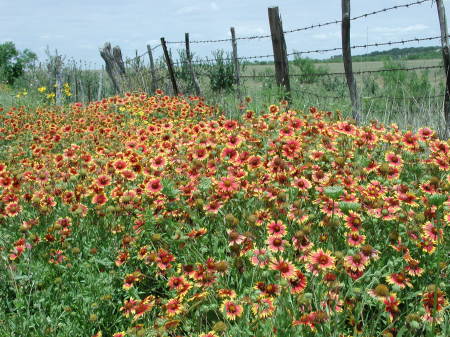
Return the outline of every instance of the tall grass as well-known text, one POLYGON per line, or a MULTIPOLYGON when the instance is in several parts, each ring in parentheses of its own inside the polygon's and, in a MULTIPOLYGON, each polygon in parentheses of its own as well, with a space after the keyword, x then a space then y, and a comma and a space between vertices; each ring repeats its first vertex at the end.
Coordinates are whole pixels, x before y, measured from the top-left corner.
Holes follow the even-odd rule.
MULTIPOLYGON (((367 123, 375 119, 387 124, 396 123, 402 129, 417 129, 423 126, 428 126, 438 131, 441 136, 444 132, 443 97, 434 97, 445 92, 443 71, 400 71, 372 74, 356 75, 362 106, 362 122, 367 123)), ((341 110, 344 116, 350 116, 351 105, 344 76, 309 76, 310 73, 327 74, 327 67, 315 64, 314 61, 297 56, 290 64, 290 74, 307 74, 303 76, 291 77, 292 97, 292 106, 305 109, 314 106, 327 110, 341 110)), ((234 83, 234 72, 232 63, 224 52, 218 51, 207 65, 194 62, 194 70, 199 80, 202 92, 209 104, 215 105, 230 116, 236 116, 241 113, 243 107, 237 96, 237 89, 234 83)), ((88 64, 71 60, 65 60, 63 70, 63 80, 71 87, 71 97, 65 97, 65 103, 96 101, 99 98, 109 97, 116 94, 107 73, 102 69, 92 69, 88 64)), ((0 89, 0 106, 6 108, 16 105, 24 104, 33 106, 52 102, 36 92, 42 86, 48 88, 45 94, 54 91, 55 79, 48 73, 54 59, 49 55, 47 60, 33 67, 11 88, 4 86, 0 89), (22 90, 27 91, 27 95, 19 95, 22 90)), ((241 79, 240 89, 244 96, 252 96, 254 104, 245 104, 247 110, 263 104, 269 105, 280 101, 281 93, 275 82, 273 65, 253 64, 248 62, 241 65, 241 74, 248 76, 241 79)), ((151 94, 152 81, 156 80, 157 86, 169 95, 173 93, 163 58, 156 60, 156 79, 152 78, 148 62, 142 58, 126 61, 127 73, 124 91, 139 91, 151 94)), ((186 62, 184 51, 178 51, 180 61, 175 68, 178 85, 184 94, 194 94, 193 83, 186 62)), ((384 61, 382 67, 386 69, 408 67, 409 61, 395 59, 384 61)))

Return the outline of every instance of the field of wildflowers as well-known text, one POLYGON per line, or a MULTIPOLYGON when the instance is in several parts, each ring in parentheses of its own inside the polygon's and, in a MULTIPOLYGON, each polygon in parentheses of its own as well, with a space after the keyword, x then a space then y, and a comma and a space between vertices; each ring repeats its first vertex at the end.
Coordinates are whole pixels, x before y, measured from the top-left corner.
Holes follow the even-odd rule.
POLYGON ((47 106, 36 109, 18 107, 0 111, 0 336, 172 336, 214 337, 219 336, 450 336, 449 284, 450 210, 450 142, 439 140, 432 129, 424 127, 416 133, 372 122, 370 126, 357 127, 338 112, 320 111, 313 107, 306 111, 295 110, 284 101, 260 111, 247 110, 238 120, 227 119, 198 97, 170 97, 159 91, 153 96, 134 92, 85 105, 77 103, 65 107, 47 106))

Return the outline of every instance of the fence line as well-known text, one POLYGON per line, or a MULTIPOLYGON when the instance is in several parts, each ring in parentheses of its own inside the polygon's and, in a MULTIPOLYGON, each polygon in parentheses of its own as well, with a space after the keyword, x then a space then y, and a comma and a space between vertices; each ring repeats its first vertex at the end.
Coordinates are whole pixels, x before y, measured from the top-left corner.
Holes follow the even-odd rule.
MULTIPOLYGON (((379 42, 369 44, 359 45, 354 45, 349 48, 353 49, 364 49, 370 47, 375 47, 391 45, 406 44, 404 43, 427 41, 439 39, 442 38, 439 36, 433 36, 435 37, 415 38, 397 41, 379 42)), ((290 56, 294 56, 303 54, 318 53, 322 53, 326 52, 342 50, 342 47, 334 47, 336 48, 321 49, 298 51, 294 51, 286 55, 290 56)), ((239 60, 246 60, 268 58, 275 56, 272 54, 265 54, 267 55, 245 56, 236 58, 239 60)), ((191 62, 192 64, 203 65, 210 65, 215 59, 199 59, 191 62)), ((226 57, 221 60, 228 61, 232 61, 233 58, 226 57)), ((183 62, 179 61, 175 61, 174 64, 177 65, 182 65, 183 62)))
MULTIPOLYGON (((401 5, 394 6, 363 14, 350 19, 351 21, 385 12, 402 8, 408 8, 412 6, 421 4, 427 2, 434 1, 432 0, 421 0, 401 5)), ((296 32, 309 30, 326 26, 334 24, 338 24, 342 22, 342 20, 333 20, 327 22, 321 23, 299 28, 283 31, 284 34, 287 34, 296 32)), ((190 43, 201 44, 210 43, 231 42, 231 38, 227 38, 223 39, 197 40, 190 41, 190 43)), ((269 34, 265 35, 258 35, 243 37, 237 37, 236 40, 250 40, 268 38, 272 36, 269 34)), ((167 41, 166 44, 184 44, 184 41, 167 41)))
MULTIPOLYGON (((372 73, 386 72, 397 71, 410 71, 430 69, 436 69, 438 68, 443 69, 442 66, 421 66, 423 67, 400 68, 382 69, 376 70, 356 71, 352 73, 360 75, 361 74, 372 73)), ((325 76, 330 76, 345 75, 345 72, 335 72, 331 73, 314 73, 294 74, 290 74, 289 77, 301 77, 316 76, 320 77, 325 76)), ((267 78, 276 76, 274 75, 266 75, 260 74, 262 75, 241 75, 241 77, 248 78, 267 78)))
MULTIPOLYGON (((241 75, 240 78, 276 78, 279 86, 284 86, 289 96, 289 78, 337 76, 345 75, 352 100, 352 113, 357 123, 360 109, 356 84, 353 76, 357 75, 390 72, 426 70, 431 69, 442 69, 442 66, 432 66, 402 67, 387 69, 353 71, 351 49, 386 46, 403 45, 407 43, 429 41, 441 39, 442 49, 444 56, 448 53, 448 44, 444 44, 448 37, 447 30, 441 27, 446 26, 444 9, 442 0, 419 0, 399 5, 383 8, 351 17, 350 12, 350 0, 342 0, 342 15, 341 19, 309 25, 304 27, 287 30, 283 30, 279 13, 277 7, 269 9, 270 34, 236 37, 220 39, 196 40, 190 41, 190 44, 201 44, 221 42, 233 42, 233 57, 224 57, 220 54, 220 59, 216 56, 210 59, 198 59, 194 61, 188 59, 191 72, 199 76, 211 76, 209 66, 218 65, 218 62, 232 61, 235 66, 235 72, 238 73, 239 61, 265 59, 273 58, 275 65, 275 74, 267 74, 241 75), (441 36, 418 37, 393 41, 350 45, 350 22, 387 12, 428 3, 432 4, 435 1, 438 8, 441 32, 441 36), (342 45, 338 47, 295 51, 287 54, 284 35, 342 23, 342 45), (288 74, 288 56, 300 56, 304 54, 335 52, 342 51, 342 56, 345 72, 319 72, 288 74), (238 57, 236 40, 253 40, 265 38, 272 38, 273 54, 245 56, 238 57), (193 71, 192 64, 200 66, 193 71), (285 66, 278 66, 284 62, 285 66), (275 28, 275 22, 279 22, 275 28), (279 79, 283 78, 283 84, 279 79), (282 77, 283 72, 286 76, 282 77)), ((175 74, 186 80, 183 69, 172 68, 174 64, 178 67, 186 65, 181 54, 178 61, 174 62, 165 47, 166 65, 171 73, 171 80, 174 94, 178 93, 175 74)), ((444 113, 450 135, 450 95, 448 91, 450 87, 450 74, 446 83, 446 102, 444 113)), ((407 97, 390 97, 382 96, 364 97, 364 99, 382 99, 405 100, 443 97, 439 96, 407 97)), ((129 64, 149 54, 154 49, 159 48, 159 45, 138 56, 136 50, 136 57, 128 60, 124 63, 129 64)), ((188 51, 187 41, 166 41, 162 38, 165 42, 163 47, 167 44, 185 44, 188 51)), ((339 99, 343 97, 333 96, 326 96, 310 93, 319 97, 339 99)), ((134 64, 135 71, 139 71, 138 63, 134 64)), ((141 72, 142 83, 146 86, 141 72)), ((116 61, 120 66, 121 59, 116 61)), ((170 86, 166 89, 170 92, 170 86)), ((438 72, 434 72, 435 77, 438 72)))
MULTIPOLYGON (((412 6, 420 4, 434 0, 419 0, 406 4, 393 6, 356 16, 350 19, 351 21, 385 12, 402 8, 408 8, 412 6)), ((289 30, 283 31, 284 34, 286 34, 324 27, 333 24, 337 24, 342 22, 342 20, 335 20, 326 22, 289 30)), ((398 44, 403 44, 409 42, 437 39, 441 37, 431 37, 422 39, 418 38, 402 41, 370 44, 357 46, 353 46, 350 48, 365 48, 373 46, 378 46, 398 44)), ((317 53, 342 50, 342 47, 335 47, 337 48, 310 50, 291 53, 287 56, 291 56, 297 53, 305 54, 312 53, 317 53)), ((196 40, 190 41, 190 44, 219 43, 217 42, 231 42, 232 38, 228 38, 224 39, 196 40)), ((267 38, 271 38, 270 34, 265 35, 258 35, 242 37, 236 37, 236 40, 249 40, 267 38)), ((243 57, 238 57, 238 60, 253 59, 273 57, 273 54, 243 57)), ((139 55, 123 62, 130 64, 136 60, 146 56, 148 53, 147 51, 139 55)), ((186 41, 166 41, 166 44, 184 44, 186 41)), ((152 47, 152 51, 162 46, 159 43, 156 47, 152 47)), ((192 61, 193 65, 199 63, 199 61, 192 61)), ((231 58, 224 60, 232 60, 231 58)), ((177 62, 173 63, 177 65, 177 62)))

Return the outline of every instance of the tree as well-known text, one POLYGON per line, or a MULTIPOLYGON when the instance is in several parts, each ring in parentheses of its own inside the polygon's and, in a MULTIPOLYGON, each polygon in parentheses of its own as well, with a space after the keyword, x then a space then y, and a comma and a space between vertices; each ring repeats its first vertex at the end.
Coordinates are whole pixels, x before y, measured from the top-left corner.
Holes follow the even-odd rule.
POLYGON ((37 60, 37 57, 35 53, 28 49, 26 49, 21 52, 17 50, 13 42, 6 42, 0 45, 0 81, 5 82, 10 85, 14 84, 15 80, 21 76, 22 76, 27 67, 29 67, 33 62, 37 60))

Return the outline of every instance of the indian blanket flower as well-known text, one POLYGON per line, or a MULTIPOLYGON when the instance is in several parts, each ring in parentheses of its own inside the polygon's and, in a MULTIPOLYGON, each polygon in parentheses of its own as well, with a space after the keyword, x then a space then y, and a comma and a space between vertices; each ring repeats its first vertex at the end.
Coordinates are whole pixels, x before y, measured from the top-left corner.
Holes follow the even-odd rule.
POLYGON ((288 280, 290 287, 290 292, 293 294, 298 294, 303 292, 308 284, 306 276, 300 270, 296 270, 293 277, 288 280))
POLYGON ((122 332, 117 332, 112 335, 112 337, 124 337, 126 336, 126 332, 124 331, 120 331, 122 332))
POLYGON ((404 288, 407 286, 411 288, 412 288, 412 284, 410 283, 410 279, 402 272, 398 273, 395 273, 391 274, 386 277, 386 280, 389 284, 396 285, 403 289, 404 288))
POLYGON ((403 161, 400 155, 398 155, 392 152, 387 152, 385 155, 385 159, 388 164, 393 166, 400 167, 403 165, 403 161))
POLYGON ((152 194, 156 194, 157 193, 163 189, 160 179, 154 179, 147 183, 146 187, 146 191, 152 194))
POLYGON ((225 312, 226 317, 230 320, 234 320, 238 317, 242 316, 243 312, 243 306, 239 304, 234 301, 230 300, 227 300, 222 303, 221 308, 222 311, 225 312))
POLYGON ((438 288, 434 285, 430 285, 427 290, 427 291, 422 294, 422 304, 425 310, 425 314, 423 316, 423 320, 433 323, 439 323, 443 321, 443 316, 439 315, 444 308, 444 307, 448 306, 449 303, 444 292, 438 288))
POLYGON ((270 261, 270 259, 267 253, 267 249, 263 248, 261 249, 254 249, 252 253, 252 255, 250 259, 251 263, 255 266, 261 267, 261 268, 268 265, 270 261))
POLYGON ((227 298, 231 299, 236 298, 237 295, 235 291, 231 289, 219 289, 217 292, 219 297, 223 298, 227 298))
POLYGON ((320 271, 324 271, 330 269, 334 269, 335 267, 335 257, 333 257, 330 251, 323 251, 322 249, 318 249, 318 250, 311 252, 309 255, 307 268, 314 274, 318 274, 320 271))
POLYGON ((179 298, 173 298, 175 299, 171 299, 166 303, 165 308, 168 316, 171 317, 181 313, 182 312, 184 308, 179 298))
POLYGON ((344 259, 344 267, 349 268, 354 271, 364 271, 367 266, 369 262, 369 258, 364 255, 365 254, 357 253, 357 254, 346 256, 344 259))
POLYGON ((285 225, 280 221, 271 221, 267 226, 267 230, 269 234, 275 236, 279 236, 281 237, 285 235, 286 233, 286 225, 285 225))
POLYGON ((257 317, 261 319, 264 319, 268 317, 272 316, 276 309, 276 308, 273 302, 273 298, 269 297, 259 297, 256 301, 256 302, 252 304, 251 309, 252 313, 257 317))
POLYGON ((230 193, 238 190, 239 189, 239 185, 236 181, 235 178, 230 176, 231 177, 222 177, 218 184, 219 191, 226 193, 230 193))
POLYGON ((110 185, 112 180, 110 176, 106 175, 100 175, 95 181, 98 187, 104 188, 110 185))
POLYGON ((238 232, 234 230, 227 230, 229 245, 229 246, 238 245, 242 244, 244 242, 245 238, 246 237, 242 235, 238 232))
POLYGON ((215 331, 210 331, 207 333, 202 333, 198 336, 201 337, 218 337, 218 336, 215 331))
POLYGON ((383 299, 383 302, 385 306, 385 310, 389 315, 389 316, 390 321, 393 321, 396 316, 398 315, 400 311, 399 306, 400 302, 397 298, 397 296, 395 293, 391 293, 383 299))
POLYGON ((426 238, 430 240, 435 243, 441 241, 443 237, 443 229, 438 229, 432 222, 428 221, 421 227, 426 238))
POLYGON ((136 271, 132 273, 127 275, 126 276, 124 280, 123 287, 124 290, 129 290, 132 286, 133 288, 134 283, 141 281, 144 275, 139 271, 136 271))
POLYGON ((277 259, 273 259, 271 263, 271 269, 279 271, 281 277, 287 279, 294 278, 296 269, 292 262, 282 259, 284 258, 281 258, 277 259))
POLYGON ((294 179, 293 186, 297 188, 301 191, 305 191, 311 188, 312 186, 311 182, 307 179, 304 177, 294 179))
POLYGON ((270 251, 275 252, 281 252, 285 250, 285 247, 287 243, 287 241, 278 236, 269 236, 266 242, 270 251))

